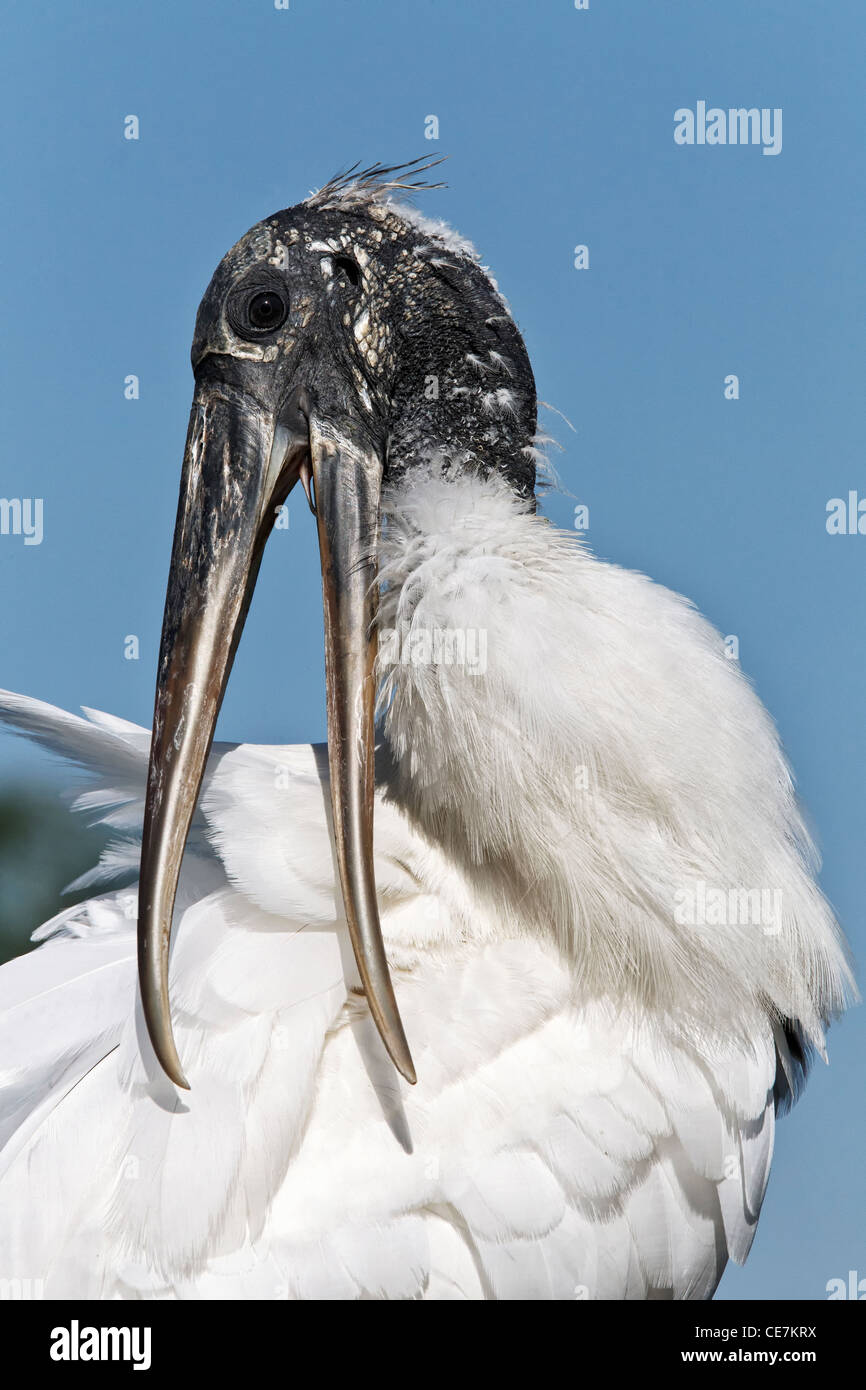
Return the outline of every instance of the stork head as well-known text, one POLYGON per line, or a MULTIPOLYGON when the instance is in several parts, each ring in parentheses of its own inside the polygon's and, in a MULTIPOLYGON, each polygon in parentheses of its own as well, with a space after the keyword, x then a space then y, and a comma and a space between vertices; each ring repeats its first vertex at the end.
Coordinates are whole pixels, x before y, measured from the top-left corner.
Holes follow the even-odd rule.
POLYGON ((175 1084, 186 1086, 172 1033, 167 982, 170 929, 180 865, 228 677, 275 512, 299 479, 315 502, 324 600, 329 764, 335 841, 347 925, 372 1015, 396 1067, 412 1082, 415 1073, 391 986, 378 916, 372 857, 376 580, 381 485, 419 466, 500 473, 532 506, 536 395, 527 353, 506 304, 469 245, 446 228, 389 201, 394 189, 425 186, 407 179, 411 165, 340 176, 307 200, 254 226, 221 261, 200 305, 191 349, 195 380, 162 633, 143 837, 139 910, 139 970, 145 1019, 158 1060, 175 1084))

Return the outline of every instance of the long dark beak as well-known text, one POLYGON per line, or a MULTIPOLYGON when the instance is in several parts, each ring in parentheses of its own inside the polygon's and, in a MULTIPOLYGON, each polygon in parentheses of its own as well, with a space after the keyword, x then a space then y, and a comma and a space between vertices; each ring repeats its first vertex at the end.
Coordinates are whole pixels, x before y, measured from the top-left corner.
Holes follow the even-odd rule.
POLYGON ((191 410, 163 624, 143 833, 138 926, 139 981, 146 1025, 158 1060, 174 1084, 187 1088, 172 1031, 168 990, 168 963, 172 916, 181 862, 223 697, 275 512, 299 476, 314 477, 324 597, 329 763, 335 839, 347 924, 371 1012, 390 1056, 406 1079, 414 1083, 415 1073, 390 980, 379 921, 373 867, 375 608, 381 462, 374 448, 354 441, 351 426, 340 430, 312 417, 303 394, 296 395, 276 421, 263 406, 236 388, 219 382, 198 385, 191 410))

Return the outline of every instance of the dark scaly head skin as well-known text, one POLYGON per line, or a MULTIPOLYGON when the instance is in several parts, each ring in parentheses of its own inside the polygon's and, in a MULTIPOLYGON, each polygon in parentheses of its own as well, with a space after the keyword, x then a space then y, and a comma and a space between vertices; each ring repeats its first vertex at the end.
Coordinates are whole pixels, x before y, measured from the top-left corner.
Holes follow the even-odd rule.
POLYGON ((194 369, 225 372, 277 410, 291 387, 303 379, 311 401, 327 409, 332 403, 357 414, 359 426, 383 453, 386 482, 414 464, 436 458, 452 466, 499 472, 526 499, 534 497, 535 471, 530 447, 536 430, 536 388, 526 349, 506 303, 469 243, 442 226, 390 202, 391 184, 384 178, 361 175, 354 181, 335 180, 306 201, 271 216, 252 228, 221 261, 199 307, 192 353, 194 369), (271 287, 286 299, 288 314, 278 330, 249 339, 248 306, 256 294, 271 287), (204 361, 208 353, 220 356, 220 364, 204 361))
POLYGON ((145 1020, 157 1060, 174 1084, 186 1086, 171 1027, 168 988, 169 935, 181 861, 221 703, 275 511, 299 478, 315 497, 323 585, 329 760, 335 847, 347 927, 370 1010, 388 1052, 407 1081, 416 1078, 387 969, 373 873, 373 836, 376 578, 381 487, 421 465, 503 476, 529 509, 534 506, 535 387, 526 351, 506 304, 470 246, 448 230, 388 201, 392 191, 419 186, 401 168, 375 168, 339 177, 305 201, 254 226, 221 261, 200 304, 191 351, 195 380, 162 633, 143 837, 139 905, 139 974, 145 1020))

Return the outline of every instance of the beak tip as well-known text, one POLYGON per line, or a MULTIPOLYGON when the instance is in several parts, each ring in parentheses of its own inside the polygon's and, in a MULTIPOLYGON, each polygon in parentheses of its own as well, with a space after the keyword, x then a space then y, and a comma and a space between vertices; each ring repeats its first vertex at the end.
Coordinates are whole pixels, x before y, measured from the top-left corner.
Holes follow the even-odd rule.
POLYGON ((173 1059, 159 1057, 159 1060, 164 1072, 174 1085, 183 1090, 190 1091, 191 1087, 179 1063, 177 1056, 173 1059))
POLYGON ((414 1064, 405 1039, 400 1039, 402 1045, 398 1047, 387 1046, 394 1064, 407 1083, 413 1086, 417 1084, 417 1076, 414 1064))
POLYGON ((153 924, 156 919, 149 911, 140 915, 138 927, 139 992, 146 1030, 156 1059, 164 1073, 173 1084, 184 1090, 191 1089, 182 1067, 173 1034, 168 993, 167 970, 167 941, 165 952, 148 950, 153 936, 153 924))
POLYGON ((173 1084, 179 1088, 188 1091, 192 1088, 184 1073, 172 1038, 169 1037, 168 1044, 158 1047, 154 1044, 154 1049, 158 1061, 164 1073, 173 1084))

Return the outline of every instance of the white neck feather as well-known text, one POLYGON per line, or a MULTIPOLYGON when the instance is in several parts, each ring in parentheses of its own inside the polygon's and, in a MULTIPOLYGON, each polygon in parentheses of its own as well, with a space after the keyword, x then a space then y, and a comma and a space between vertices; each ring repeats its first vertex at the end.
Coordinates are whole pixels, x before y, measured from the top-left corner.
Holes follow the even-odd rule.
POLYGON ((385 499, 380 627, 385 733, 396 766, 391 794, 422 834, 462 866, 479 904, 504 933, 540 932, 568 955, 580 997, 612 996, 668 1015, 686 1029, 713 1017, 723 1033, 749 1029, 758 1011, 797 1020, 820 1047, 823 1021, 840 1007, 851 980, 837 929, 812 877, 813 855, 772 723, 715 632, 686 601, 637 574, 597 560, 574 538, 531 513, 500 480, 428 474, 409 476, 385 499))

